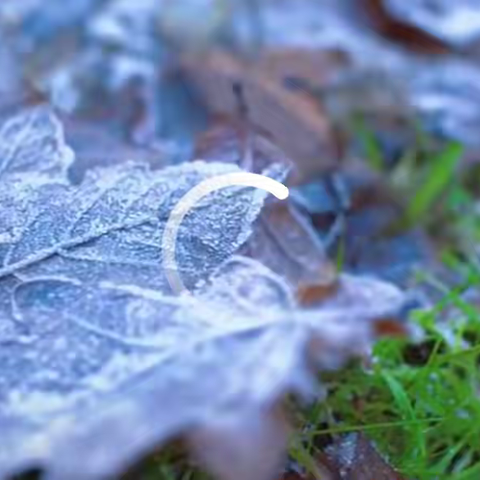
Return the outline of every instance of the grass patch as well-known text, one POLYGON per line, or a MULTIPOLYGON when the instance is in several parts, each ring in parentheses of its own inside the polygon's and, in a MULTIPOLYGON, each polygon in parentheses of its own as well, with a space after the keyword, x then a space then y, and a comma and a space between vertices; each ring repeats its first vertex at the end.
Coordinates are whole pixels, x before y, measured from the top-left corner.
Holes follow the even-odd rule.
POLYGON ((397 339, 383 339, 374 348, 372 365, 367 370, 355 365, 341 371, 321 377, 329 386, 329 394, 326 402, 311 407, 304 413, 304 423, 312 426, 302 435, 312 457, 316 457, 316 443, 322 444, 327 436, 357 431, 364 431, 377 447, 406 478, 463 480, 480 478, 480 368, 480 313, 477 307, 463 300, 462 295, 466 288, 479 285, 478 271, 475 276, 470 273, 457 288, 449 289, 433 309, 416 313, 414 323, 425 332, 420 343, 413 344, 397 339), (456 309, 448 325, 437 327, 438 317, 447 309, 456 309), (327 421, 327 426, 320 428, 313 426, 327 421))

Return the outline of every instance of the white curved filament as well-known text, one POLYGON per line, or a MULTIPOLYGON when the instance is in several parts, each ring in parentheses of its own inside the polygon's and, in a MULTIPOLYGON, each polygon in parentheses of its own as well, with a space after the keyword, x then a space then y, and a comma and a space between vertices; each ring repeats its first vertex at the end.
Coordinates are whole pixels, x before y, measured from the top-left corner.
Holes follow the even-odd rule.
POLYGON ((174 208, 171 213, 166 224, 162 239, 162 248, 163 266, 167 280, 173 291, 178 294, 185 293, 190 293, 183 283, 179 275, 175 257, 177 237, 180 226, 184 218, 193 207, 203 198, 214 191, 228 187, 235 186, 242 186, 258 188, 266 191, 272 194, 278 199, 283 200, 287 198, 289 194, 288 188, 283 184, 269 177, 263 175, 246 172, 237 172, 217 176, 204 180, 183 196, 174 208))

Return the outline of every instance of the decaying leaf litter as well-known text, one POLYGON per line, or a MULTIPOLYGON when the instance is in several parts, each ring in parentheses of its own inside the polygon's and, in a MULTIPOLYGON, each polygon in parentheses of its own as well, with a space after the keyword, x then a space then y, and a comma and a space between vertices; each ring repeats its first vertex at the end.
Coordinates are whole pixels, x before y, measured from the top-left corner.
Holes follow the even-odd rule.
MULTIPOLYGON (((475 265, 475 223, 438 230, 449 179, 476 176, 478 106, 475 5, 468 2, 423 4, 368 0, 356 3, 325 1, 176 2, 172 1, 78 0, 70 10, 57 1, 9 1, 0 4, 1 119, 0 142, 0 383, 0 478, 38 469, 42 479, 118 478, 135 463, 175 438, 183 437, 193 457, 218 478, 270 478, 284 471, 287 446, 292 470, 304 478, 401 478, 364 435, 336 436, 328 447, 307 444, 294 432, 313 426, 287 418, 283 406, 287 393, 316 404, 342 392, 315 378, 317 371, 337 369, 356 357, 368 372, 372 346, 379 336, 411 333, 422 341, 429 329, 411 325, 412 307, 431 308, 463 276, 442 266, 440 253, 450 241, 475 265), (205 178, 245 169, 286 181, 292 193, 288 202, 277 202, 260 191, 235 187, 212 193, 182 222, 177 256, 182 280, 195 292, 191 299, 172 295, 161 269, 161 235, 170 211, 183 195, 205 178), (467 13, 472 20, 464 31, 453 26, 467 13)), ((474 282, 454 296, 453 309, 437 311, 447 341, 455 342, 451 318, 476 316, 474 282)), ((463 214, 467 192, 449 190, 447 200, 463 214)), ((408 405, 408 394, 390 378, 394 404, 408 405)), ((336 411, 316 420, 334 430, 341 419, 336 411)), ((365 409, 354 395, 349 402, 360 417, 365 409)), ((467 350, 477 341, 469 336, 461 346, 467 350)), ((453 454, 447 470, 461 461, 453 454)), ((464 468, 476 468, 474 458, 464 468)))

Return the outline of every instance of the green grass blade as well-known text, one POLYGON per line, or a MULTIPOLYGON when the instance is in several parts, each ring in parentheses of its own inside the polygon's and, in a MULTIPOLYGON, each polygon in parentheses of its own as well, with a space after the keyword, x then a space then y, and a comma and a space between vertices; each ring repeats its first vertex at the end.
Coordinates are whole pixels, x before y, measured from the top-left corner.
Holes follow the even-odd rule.
POLYGON ((406 214, 406 218, 409 224, 414 224, 423 219, 425 215, 441 194, 445 191, 452 179, 458 162, 463 152, 463 148, 460 144, 451 142, 442 153, 432 160, 432 166, 427 180, 416 192, 407 209, 406 214))
POLYGON ((353 120, 355 130, 360 138, 366 159, 367 163, 376 171, 381 172, 384 170, 384 164, 383 153, 373 131, 367 127, 365 120, 362 116, 356 115, 353 120))

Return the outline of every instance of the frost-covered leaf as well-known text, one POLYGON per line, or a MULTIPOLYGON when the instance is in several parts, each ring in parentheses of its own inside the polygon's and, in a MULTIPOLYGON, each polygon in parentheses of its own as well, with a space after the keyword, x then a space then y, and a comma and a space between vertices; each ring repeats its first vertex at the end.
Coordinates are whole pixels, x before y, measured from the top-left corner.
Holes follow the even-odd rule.
POLYGON ((272 409, 287 391, 310 394, 314 385, 311 368, 335 368, 350 356, 364 353, 375 336, 375 321, 402 309, 404 296, 395 288, 376 281, 365 282, 345 277, 343 293, 322 308, 299 310, 289 289, 281 279, 257 262, 239 257, 229 261, 192 297, 173 297, 134 286, 118 286, 104 283, 93 288, 75 281, 50 278, 10 284, 11 311, 5 313, 13 322, 14 335, 1 336, 0 405, 0 427, 2 431, 0 454, 0 477, 33 464, 41 466, 49 480, 79 479, 97 479, 116 474, 158 445, 179 434, 186 435, 212 471, 222 473, 225 478, 267 478, 278 465, 282 453, 281 426, 272 409), (236 454, 232 462, 220 454, 236 454), (268 458, 257 454, 268 451, 268 458))
POLYGON ((57 197, 67 190, 67 171, 74 159, 74 154, 65 142, 62 125, 48 107, 41 106, 23 110, 15 116, 7 118, 0 127, 0 265, 7 250, 8 245, 17 240, 24 226, 38 214, 50 197, 57 197))
POLYGON ((53 196, 65 194, 68 189, 67 185, 46 182, 41 178, 33 177, 27 181, 12 181, 0 182, 0 265, 3 257, 1 249, 3 245, 5 255, 8 245, 18 240, 25 225, 38 214, 44 207, 46 201, 53 196))
MULTIPOLYGON (((162 268, 161 246, 163 230, 171 211, 180 198, 201 181, 212 176, 239 170, 227 165, 196 162, 185 166, 173 167, 152 173, 145 165, 131 163, 91 172, 79 187, 71 187, 64 191, 54 191, 44 199, 41 210, 29 220, 19 237, 6 253, 0 277, 13 274, 23 278, 50 275, 58 275, 87 282, 116 281, 164 289, 166 284, 162 268)), ((177 259, 182 278, 190 288, 208 272, 230 256, 248 237, 252 223, 261 209, 266 192, 250 188, 231 187, 212 193, 198 204, 182 223, 178 234, 177 259)))
POLYGON ((24 176, 29 174, 46 175, 53 180, 64 180, 67 170, 74 158, 73 152, 65 143, 62 125, 49 108, 41 106, 25 110, 18 114, 6 120, 0 128, 0 182, 10 177, 24 176))

